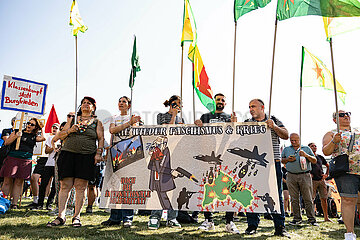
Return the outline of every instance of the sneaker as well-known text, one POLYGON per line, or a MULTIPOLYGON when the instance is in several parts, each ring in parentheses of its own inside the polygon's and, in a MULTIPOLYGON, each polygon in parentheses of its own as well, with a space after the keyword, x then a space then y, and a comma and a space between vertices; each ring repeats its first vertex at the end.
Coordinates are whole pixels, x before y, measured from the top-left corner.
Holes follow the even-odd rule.
POLYGON ((245 230, 245 234, 248 235, 252 235, 256 233, 256 231, 257 227, 252 225, 249 225, 247 229, 245 230))
POLYGON ((46 205, 46 210, 51 211, 54 209, 50 206, 52 205, 48 205, 47 207, 46 205))
POLYGON ((91 205, 88 205, 86 209, 86 213, 90 214, 93 213, 93 210, 91 205))
POLYGON ((302 222, 302 220, 293 220, 288 223, 291 225, 296 226, 301 224, 302 222))
POLYGON ((175 219, 171 219, 173 220, 168 220, 166 225, 169 227, 176 228, 181 228, 181 224, 175 219))
POLYGON ((148 229, 155 230, 156 230, 160 227, 160 223, 159 219, 152 217, 150 217, 148 224, 148 229))
POLYGON ((356 234, 355 234, 351 232, 350 233, 346 233, 344 234, 345 240, 356 240, 356 234))
POLYGON ((237 228, 235 224, 231 221, 229 224, 226 224, 225 229, 225 231, 231 233, 236 234, 240 234, 240 232, 237 228))
POLYGON ((132 222, 130 221, 124 221, 123 226, 125 228, 131 228, 132 224, 132 222))
POLYGON ((108 220, 101 222, 101 225, 105 226, 109 226, 120 225, 121 224, 121 220, 120 222, 113 221, 109 219, 108 220))
POLYGON ((286 231, 284 226, 279 226, 281 227, 277 227, 276 226, 274 235, 277 236, 286 237, 290 239, 291 238, 290 234, 286 231))
POLYGON ((210 221, 210 222, 207 220, 206 220, 197 228, 200 230, 207 231, 211 230, 215 230, 215 228, 214 223, 210 221))
POLYGON ((290 214, 287 212, 285 212, 285 217, 290 217, 290 214))
POLYGON ((267 213, 264 214, 264 219, 269 220, 273 220, 273 218, 271 214, 267 213))
POLYGON ((65 215, 68 216, 73 216, 74 214, 74 210, 72 209, 67 208, 65 212, 65 215))
POLYGON ((58 208, 56 208, 53 210, 48 212, 48 215, 53 216, 57 216, 58 214, 58 208))
POLYGON ((319 226, 319 225, 316 221, 312 221, 308 223, 311 225, 314 226, 319 226))

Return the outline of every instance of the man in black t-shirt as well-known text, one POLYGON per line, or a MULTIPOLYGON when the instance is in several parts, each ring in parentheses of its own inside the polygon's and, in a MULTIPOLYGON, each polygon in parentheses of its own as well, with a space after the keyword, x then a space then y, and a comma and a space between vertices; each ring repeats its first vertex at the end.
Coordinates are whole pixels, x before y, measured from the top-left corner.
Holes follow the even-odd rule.
MULTIPOLYGON (((200 120, 196 120, 195 123, 197 126, 201 126, 205 123, 209 123, 230 122, 236 122, 237 120, 235 114, 230 115, 223 112, 223 110, 226 105, 226 99, 224 95, 219 93, 214 96, 216 107, 215 113, 206 113, 201 116, 200 120)), ((226 224, 225 231, 233 233, 240 234, 240 233, 233 221, 234 212, 226 212, 225 218, 226 220, 226 224)), ((200 225, 199 229, 206 231, 210 230, 214 230, 213 216, 212 212, 204 212, 205 221, 200 225)), ((193 218, 197 218, 198 211, 193 213, 193 218)))
POLYGON ((317 148, 316 144, 314 143, 309 143, 308 145, 311 149, 316 157, 317 161, 315 164, 311 164, 312 168, 311 172, 310 172, 312 176, 313 190, 313 199, 315 199, 316 193, 318 191, 324 215, 324 221, 327 222, 333 222, 329 219, 328 214, 328 209, 327 198, 328 194, 325 181, 329 174, 329 164, 328 164, 323 156, 316 154, 317 148), (322 165, 325 165, 327 169, 325 174, 324 175, 322 165))

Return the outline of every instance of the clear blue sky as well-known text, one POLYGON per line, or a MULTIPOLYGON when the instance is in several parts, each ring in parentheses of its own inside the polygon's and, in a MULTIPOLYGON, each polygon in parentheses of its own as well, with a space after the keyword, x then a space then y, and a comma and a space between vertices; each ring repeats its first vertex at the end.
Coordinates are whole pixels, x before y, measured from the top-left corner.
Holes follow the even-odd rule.
MULTIPOLYGON (((93 96, 97 102, 98 109, 106 110, 111 115, 118 114, 117 101, 120 96, 131 94, 128 85, 133 36, 137 35, 141 69, 135 82, 133 104, 134 110, 142 116, 146 124, 155 124, 156 112, 163 112, 167 110, 161 103, 173 94, 180 94, 180 67, 181 53, 180 42, 182 26, 183 0, 121 0, 106 0, 102 1, 88 0, 78 0, 81 16, 89 29, 85 34, 79 33, 79 100, 85 95, 93 96)), ((74 108, 75 56, 74 38, 68 25, 71 1, 3 0, 0 4, 0 76, 9 75, 46 83, 48 87, 46 111, 54 104, 61 121, 65 119, 65 115, 74 108)), ((299 84, 301 53, 301 45, 306 47, 331 67, 329 45, 325 40, 322 17, 299 17, 279 22, 276 49, 272 113, 282 120, 290 132, 299 132, 299 84)), ((267 7, 252 12, 240 18, 238 24, 236 65, 235 109, 241 121, 248 113, 248 101, 253 98, 262 98, 268 108, 271 63, 275 16, 276 1, 272 1, 267 7)), ((198 28, 198 44, 214 93, 222 92, 227 96, 228 104, 225 111, 230 113, 232 100, 232 73, 234 32, 233 11, 233 0, 190 0, 198 28)), ((353 126, 359 126, 360 118, 360 111, 358 106, 360 85, 358 69, 360 52, 359 40, 360 34, 358 30, 334 38, 335 65, 337 78, 348 93, 345 106, 339 106, 352 112, 353 126)), ((331 120, 331 114, 334 110, 334 98, 332 92, 317 88, 308 88, 303 90, 303 142, 314 141, 319 144, 325 132, 336 127, 331 120)), ((184 116, 188 123, 192 123, 192 101, 191 68, 190 62, 184 57, 184 116)), ((0 110, 0 128, 8 127, 14 112, 0 110)), ((207 111, 196 98, 197 118, 207 111)), ((185 55, 188 48, 186 44, 185 55)))

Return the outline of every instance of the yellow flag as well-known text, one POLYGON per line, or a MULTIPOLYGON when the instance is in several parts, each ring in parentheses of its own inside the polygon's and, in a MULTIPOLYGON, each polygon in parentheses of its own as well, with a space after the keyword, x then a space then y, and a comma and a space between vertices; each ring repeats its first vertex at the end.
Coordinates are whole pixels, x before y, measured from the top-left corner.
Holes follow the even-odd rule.
POLYGON ((184 41, 187 41, 196 42, 197 38, 196 26, 194 18, 189 1, 190 0, 184 0, 184 9, 183 24, 183 28, 181 42, 182 45, 184 41))
POLYGON ((326 33, 327 40, 330 40, 333 36, 344 33, 352 31, 360 28, 360 17, 338 17, 334 18, 330 17, 323 17, 325 33, 326 33))
POLYGON ((71 7, 70 14, 70 20, 69 25, 72 26, 73 26, 73 35, 76 36, 77 36, 78 32, 80 31, 84 33, 88 28, 84 23, 80 15, 77 2, 75 1, 77 0, 73 0, 71 7))
MULTIPOLYGON (((312 54, 303 46, 303 58, 302 65, 301 82, 301 86, 306 87, 322 87, 328 90, 334 90, 333 76, 329 69, 325 65, 324 63, 312 54)), ((341 101, 345 104, 346 93, 344 89, 336 79, 336 88, 339 97, 341 101)))

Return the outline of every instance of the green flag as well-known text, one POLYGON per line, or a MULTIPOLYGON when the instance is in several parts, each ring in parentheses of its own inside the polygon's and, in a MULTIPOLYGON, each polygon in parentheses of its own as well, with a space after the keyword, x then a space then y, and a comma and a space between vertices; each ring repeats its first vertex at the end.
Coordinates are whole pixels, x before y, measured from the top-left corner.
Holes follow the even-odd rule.
POLYGON ((284 20, 292 17, 312 15, 317 15, 327 17, 345 17, 360 16, 360 2, 357 0, 278 0, 277 11, 277 20, 284 20))
POLYGON ((234 0, 234 17, 235 23, 238 19, 238 18, 247 13, 254 10, 258 9, 259 7, 262 8, 266 6, 272 0, 234 0))
POLYGON ((137 53, 136 42, 136 36, 134 36, 133 52, 132 53, 131 63, 132 67, 130 76, 129 85, 130 88, 133 88, 136 75, 136 72, 138 72, 142 69, 140 69, 139 61, 139 57, 137 53))

